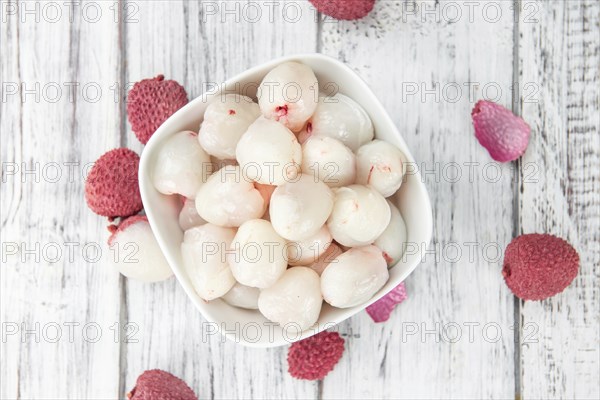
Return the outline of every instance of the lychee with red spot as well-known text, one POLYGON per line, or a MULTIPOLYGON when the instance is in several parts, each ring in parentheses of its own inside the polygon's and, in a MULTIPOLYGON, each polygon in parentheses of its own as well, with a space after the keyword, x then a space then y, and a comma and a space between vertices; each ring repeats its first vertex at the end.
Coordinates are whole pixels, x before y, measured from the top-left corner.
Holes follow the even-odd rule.
POLYGON ((288 351, 288 371, 293 378, 309 380, 321 380, 332 370, 342 357, 344 350, 345 340, 336 332, 329 332, 325 331, 316 335, 292 344, 288 351))
POLYGON ((368 15, 372 10, 376 0, 309 0, 319 12, 339 20, 355 20, 360 19, 368 15))
POLYGON ((138 377, 135 387, 126 395, 129 400, 198 400, 198 398, 189 386, 181 379, 165 371, 156 369, 146 371, 138 377))
POLYGON ((577 275, 580 261, 578 253, 569 243, 562 239, 548 234, 525 234, 514 239, 506 248, 503 265, 502 274, 508 287, 518 297, 524 300, 542 300, 562 292, 574 279, 577 275))
POLYGON ((120 217, 125 217, 136 214, 143 208, 138 181, 139 156, 134 151, 124 148, 119 148, 107 152, 98 159, 88 174, 85 185, 85 199, 91 210, 100 215, 111 218, 120 217))
POLYGON ((163 75, 160 75, 155 78, 149 79, 145 79, 135 84, 128 94, 127 103, 127 109, 128 119, 131 124, 133 131, 142 144, 146 144, 157 129, 173 114, 188 103, 187 93, 184 88, 180 84, 173 80, 165 80, 163 75))

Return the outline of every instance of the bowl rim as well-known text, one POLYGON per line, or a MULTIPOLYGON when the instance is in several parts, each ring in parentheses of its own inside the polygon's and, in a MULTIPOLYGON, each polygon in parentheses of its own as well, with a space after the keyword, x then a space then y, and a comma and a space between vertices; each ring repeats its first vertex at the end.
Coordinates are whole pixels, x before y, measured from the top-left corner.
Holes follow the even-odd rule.
MULTIPOLYGON (((347 65, 332 57, 317 53, 309 53, 280 57, 247 69, 218 85, 221 89, 244 80, 249 76, 259 73, 265 73, 281 63, 292 61, 302 62, 306 60, 329 63, 335 68, 342 69, 354 77, 361 86, 367 101, 382 110, 383 123, 393 128, 393 133, 403 145, 406 150, 405 155, 408 162, 416 163, 413 156, 397 127, 384 107, 365 81, 353 70, 347 65)), ((205 91, 171 116, 157 129, 143 149, 139 165, 138 176, 142 200, 145 212, 153 232, 161 232, 154 209, 145 205, 150 204, 151 190, 155 190, 150 183, 151 179, 145 180, 151 175, 152 157, 159 142, 169 135, 177 133, 171 126, 183 116, 188 114, 189 110, 197 107, 198 103, 207 103, 208 99, 221 93, 222 89, 213 91, 205 91)), ((160 234, 154 233, 162 253, 169 264, 179 284, 206 321, 211 322, 223 322, 209 316, 202 306, 193 286, 189 283, 183 275, 184 271, 179 267, 178 262, 171 257, 169 245, 165 243, 160 234)), ((254 342, 248 341, 236 334, 222 329, 222 324, 217 324, 217 331, 226 338, 242 345, 257 348, 267 348, 290 344, 318 333, 333 326, 330 322, 316 328, 310 329, 303 332, 293 340, 289 340, 262 342, 254 342)), ((422 244, 426 250, 431 243, 433 232, 433 214, 429 194, 421 176, 419 168, 415 168, 414 177, 418 181, 416 187, 424 201, 422 207, 427 219, 422 223, 426 230, 425 239, 422 244)), ((335 322, 335 326, 358 313, 388 294, 391 289, 358 306, 344 309, 342 314, 335 322)), ((417 260, 400 276, 398 284, 403 281, 421 264, 424 252, 422 250, 417 260)))

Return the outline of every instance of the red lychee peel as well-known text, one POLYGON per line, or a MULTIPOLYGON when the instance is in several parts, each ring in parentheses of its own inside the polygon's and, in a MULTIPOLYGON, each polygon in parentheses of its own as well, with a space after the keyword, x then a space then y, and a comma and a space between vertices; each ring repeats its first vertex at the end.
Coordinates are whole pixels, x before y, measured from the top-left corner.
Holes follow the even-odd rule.
POLYGON ((385 296, 365 309, 374 322, 378 323, 387 321, 395 307, 407 299, 407 295, 404 282, 402 282, 385 296))
POLYGON ((547 234, 525 234, 514 239, 507 247, 505 251, 502 273, 507 285, 516 296, 524 300, 542 300, 558 294, 568 287, 577 275, 579 267, 579 256, 576 250, 567 242, 560 238, 547 234))
POLYGON ((173 80, 164 80, 164 75, 160 75, 152 79, 146 79, 136 83, 130 91, 127 100, 127 109, 128 119, 136 136, 142 144, 146 144, 157 129, 172 115, 178 110, 188 103, 187 94, 185 90, 180 84, 173 80))
POLYGON ((309 0, 319 12, 339 20, 354 20, 363 18, 371 12, 375 4, 375 0, 309 0))
POLYGON ((189 386, 181 379, 167 372, 156 369, 146 371, 139 376, 136 382, 136 385, 127 396, 129 400, 198 400, 198 398, 189 386))
POLYGON ((525 121, 501 105, 488 101, 483 100, 476 103, 472 111, 472 118, 476 137, 482 146, 487 149, 491 157, 498 162, 505 162, 512 161, 520 157, 525 151, 528 145, 530 136, 530 127, 525 121))
POLYGON ((312 380, 321 380, 331 371, 341 358, 343 354, 345 340, 336 332, 327 332, 325 331, 298 342, 292 344, 288 351, 288 371, 292 377, 299 379, 312 380))
POLYGON ((99 215, 111 218, 132 216, 137 213, 143 208, 138 181, 139 156, 131 150, 124 148, 119 148, 107 152, 98 159, 88 174, 85 185, 85 199, 90 209, 99 215))

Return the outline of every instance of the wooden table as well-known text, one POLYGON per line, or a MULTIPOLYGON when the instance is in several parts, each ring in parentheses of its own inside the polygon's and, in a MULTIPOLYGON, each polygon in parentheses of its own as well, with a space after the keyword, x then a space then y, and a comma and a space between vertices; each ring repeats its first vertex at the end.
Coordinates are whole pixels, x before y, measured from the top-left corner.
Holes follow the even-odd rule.
POLYGON ((185 379, 201 398, 579 398, 600 399, 600 284, 600 138, 599 129, 600 3, 595 1, 509 1, 481 2, 379 1, 370 16, 358 22, 338 22, 321 16, 306 2, 149 1, 20 2, 2 0, 0 25, 2 98, 0 111, 2 174, 1 205, 2 237, 2 399, 122 399, 144 369, 163 368, 185 379), (374 324, 364 312, 340 325, 348 349, 336 369, 322 382, 296 381, 287 374, 286 348, 263 350, 245 348, 199 331, 203 320, 174 279, 151 285, 125 280, 109 268, 106 221, 88 211, 83 200, 84 178, 95 158, 111 148, 125 146, 142 151, 126 120, 125 92, 132 82, 162 74, 183 83, 192 99, 208 87, 257 64, 282 55, 321 52, 346 62, 368 82, 404 135, 424 175, 434 209, 434 240, 422 263, 406 282, 410 297, 386 324, 374 324), (565 292, 543 302, 522 302, 511 295, 500 274, 503 249, 515 235, 545 231, 568 239, 580 251, 581 267, 578 277, 565 292), (474 138, 469 111, 479 98, 493 99, 523 116, 533 130, 527 153, 516 163, 496 164, 474 138))

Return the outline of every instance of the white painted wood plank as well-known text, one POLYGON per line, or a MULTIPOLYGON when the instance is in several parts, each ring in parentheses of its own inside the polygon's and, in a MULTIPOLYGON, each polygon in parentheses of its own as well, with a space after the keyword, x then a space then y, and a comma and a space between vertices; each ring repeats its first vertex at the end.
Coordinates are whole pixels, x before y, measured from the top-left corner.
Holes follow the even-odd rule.
POLYGON ((12 16, 2 3, 2 18, 8 19, 0 24, 2 48, 0 66, 3 89, 22 82, 21 90, 15 94, 7 94, 0 105, 1 156, 3 165, 2 196, 2 248, 1 288, 3 333, 16 327, 18 331, 2 339, 1 398, 90 398, 116 398, 118 394, 119 344, 115 342, 110 327, 119 320, 119 292, 118 275, 107 268, 106 220, 91 214, 83 200, 85 168, 102 153, 119 143, 119 112, 109 87, 118 80, 117 69, 106 65, 118 65, 118 37, 109 3, 93 3, 92 7, 101 6, 102 16, 98 18, 91 7, 83 15, 81 6, 75 7, 71 23, 68 7, 45 8, 43 2, 19 2, 19 14, 12 16), (15 174, 5 173, 14 162, 20 170, 15 174), (19 246, 17 255, 7 247, 19 246), (25 175, 24 169, 36 171, 25 175))
MULTIPOLYGON (((522 97, 522 114, 532 127, 531 142, 523 161, 535 163, 539 172, 539 180, 523 184, 520 199, 520 229, 523 233, 546 232, 565 238, 578 250, 581 260, 579 276, 563 293, 542 302, 524 302, 521 306, 522 322, 539 331, 539 342, 521 345, 522 398, 561 398, 600 399, 600 351, 599 347, 600 327, 600 289, 597 282, 600 272, 600 119, 599 115, 600 101, 599 79, 600 51, 599 39, 600 3, 593 1, 546 2, 527 2, 530 13, 535 12, 530 23, 520 23, 520 66, 523 82, 531 82, 539 86, 539 102, 526 102, 522 97)), ((521 338, 533 331, 521 332, 521 338)))
MULTIPOLYGON (((148 1, 139 3, 139 23, 127 25, 127 80, 133 82, 162 73, 169 79, 175 79, 184 85, 191 99, 201 94, 207 82, 218 83, 246 69, 279 56, 316 50, 317 23, 306 2, 296 3, 302 6, 302 16, 298 22, 292 23, 294 15, 290 7, 284 17, 284 3, 274 5, 271 22, 268 6, 260 2, 262 17, 252 23, 243 17, 255 18, 244 10, 248 2, 164 2, 148 1), (223 9, 233 10, 234 14, 225 14, 223 9), (236 6, 241 14, 235 14, 236 6), (240 24, 233 22, 239 17, 240 24)), ((144 370, 151 368, 163 368, 185 379, 201 398, 311 398, 317 396, 318 383, 295 381, 287 373, 286 348, 266 350, 247 349, 231 342, 223 342, 220 336, 213 334, 203 337, 204 319, 193 306, 175 280, 171 279, 167 282, 151 285, 127 281, 127 320, 140 326, 139 343, 130 343, 123 348, 126 362, 122 371, 126 389, 133 387, 136 378, 144 370)), ((127 135, 127 144, 137 150, 142 148, 130 131, 127 135)))
POLYGON ((404 12, 413 2, 378 1, 371 16, 357 22, 324 22, 322 34, 324 52, 347 62, 366 80, 394 119, 424 173, 434 209, 434 241, 425 261, 406 281, 410 299, 398 309, 387 324, 375 325, 364 313, 339 327, 348 336, 348 352, 337 368, 324 381, 323 398, 509 398, 514 396, 513 321, 513 298, 502 281, 497 249, 505 246, 512 234, 513 208, 513 172, 510 165, 498 167, 473 136, 470 113, 475 101, 485 95, 495 98, 494 88, 501 88, 499 102, 510 107, 511 99, 513 36, 513 15, 509 2, 498 2, 500 17, 495 23, 491 9, 486 22, 481 5, 473 10, 471 21, 467 6, 454 2, 462 14, 457 20, 443 2, 416 2, 419 8, 414 15, 404 12), (468 82, 479 82, 473 99, 469 98, 468 82), (472 180, 469 173, 469 162, 479 163, 472 166, 472 180), (469 337, 469 326, 473 325, 473 341, 469 337), (455 339, 458 325, 462 337, 455 339), (497 328, 502 332, 495 343, 497 328), (463 175, 455 180, 457 170, 463 175), (498 171, 502 175, 495 181, 498 171))

